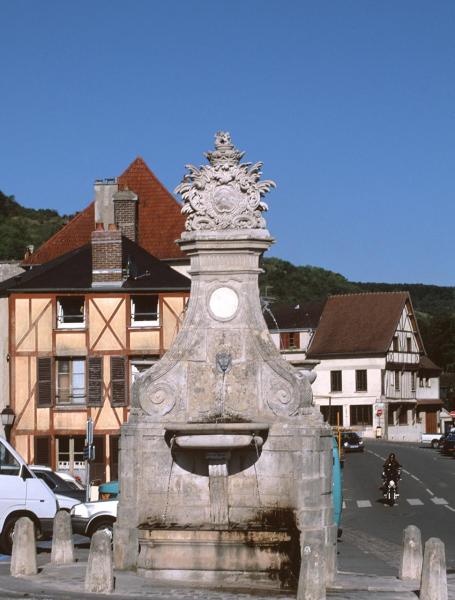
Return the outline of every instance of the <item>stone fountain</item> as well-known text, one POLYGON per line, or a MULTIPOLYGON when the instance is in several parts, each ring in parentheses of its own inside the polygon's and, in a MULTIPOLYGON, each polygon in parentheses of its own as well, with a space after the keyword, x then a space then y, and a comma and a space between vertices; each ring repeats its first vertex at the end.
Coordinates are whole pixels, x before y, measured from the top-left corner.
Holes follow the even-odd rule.
POLYGON ((182 212, 187 215, 186 228, 178 242, 191 259, 191 296, 182 328, 166 355, 134 383, 132 407, 128 423, 122 427, 120 462, 120 498, 114 540, 114 552, 117 569, 136 569, 148 578, 221 586, 298 587, 298 598, 322 598, 335 572, 336 536, 331 500, 332 439, 330 429, 324 424, 319 409, 313 405, 310 381, 281 357, 270 336, 262 314, 258 288, 259 258, 273 243, 262 214, 268 209, 262 198, 275 184, 271 181, 260 181, 262 164, 241 163, 243 154, 234 147, 228 133, 220 132, 215 137, 215 150, 206 154, 209 164, 198 168, 188 165, 188 173, 177 189, 184 201, 182 212))

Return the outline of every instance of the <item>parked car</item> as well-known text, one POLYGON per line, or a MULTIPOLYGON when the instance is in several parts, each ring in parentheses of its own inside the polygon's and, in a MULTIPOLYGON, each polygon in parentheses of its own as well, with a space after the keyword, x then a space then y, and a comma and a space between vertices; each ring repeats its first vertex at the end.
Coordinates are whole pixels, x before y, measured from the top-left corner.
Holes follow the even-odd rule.
POLYGON ((74 505, 84 501, 85 499, 85 491, 80 489, 76 483, 70 480, 66 480, 59 474, 53 471, 50 467, 38 465, 29 465, 29 467, 34 474, 45 483, 56 496, 58 501, 59 507, 69 511, 74 505))
POLYGON ((73 507, 70 512, 72 525, 74 533, 90 537, 97 531, 104 530, 108 532, 112 536, 113 526, 117 517, 118 499, 113 500, 103 500, 92 502, 78 504, 73 507))
POLYGON ((420 445, 423 446, 427 446, 435 449, 438 448, 439 441, 443 436, 443 434, 437 433, 422 433, 420 439, 420 445))
POLYGON ((453 454, 455 451, 455 433, 449 433, 445 439, 443 443, 442 449, 442 453, 447 454, 453 454))
POLYGON ((71 482, 77 489, 81 490, 85 490, 85 486, 82 483, 79 477, 77 475, 76 477, 72 475, 67 471, 56 471, 57 475, 58 475, 63 479, 66 481, 71 482))
POLYGON ((350 431, 346 431, 341 433, 341 444, 345 452, 350 452, 357 451, 364 452, 364 443, 360 436, 355 432, 350 431))
POLYGON ((43 481, 38 479, 19 454, 6 440, 0 438, 0 544, 4 553, 11 554, 13 537, 15 524, 20 517, 27 516, 34 522, 38 538, 45 537, 52 534, 53 520, 58 507, 55 495, 43 481))

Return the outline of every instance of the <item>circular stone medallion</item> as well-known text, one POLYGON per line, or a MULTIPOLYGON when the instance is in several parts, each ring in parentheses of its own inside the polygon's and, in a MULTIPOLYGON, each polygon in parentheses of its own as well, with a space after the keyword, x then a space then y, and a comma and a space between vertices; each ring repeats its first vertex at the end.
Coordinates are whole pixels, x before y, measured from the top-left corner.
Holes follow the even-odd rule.
POLYGON ((239 303, 239 298, 236 292, 232 288, 226 287, 220 287, 211 293, 209 300, 209 307, 210 311, 215 318, 222 320, 228 320, 234 317, 238 309, 239 303))

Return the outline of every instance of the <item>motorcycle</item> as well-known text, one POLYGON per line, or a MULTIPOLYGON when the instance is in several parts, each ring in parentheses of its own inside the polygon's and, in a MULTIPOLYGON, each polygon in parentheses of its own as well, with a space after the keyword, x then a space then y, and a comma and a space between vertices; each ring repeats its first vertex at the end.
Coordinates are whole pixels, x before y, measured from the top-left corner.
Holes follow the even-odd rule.
POLYGON ((395 505, 399 496, 398 489, 398 482, 400 478, 400 473, 398 472, 394 474, 389 474, 383 473, 383 477, 384 481, 383 486, 383 495, 385 500, 385 504, 391 506, 395 505))

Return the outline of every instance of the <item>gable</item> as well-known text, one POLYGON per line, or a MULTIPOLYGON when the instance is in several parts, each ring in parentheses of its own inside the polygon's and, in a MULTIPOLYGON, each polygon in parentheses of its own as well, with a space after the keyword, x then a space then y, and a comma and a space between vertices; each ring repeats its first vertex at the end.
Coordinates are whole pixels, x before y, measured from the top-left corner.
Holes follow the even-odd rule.
MULTIPOLYGON (((185 226, 185 218, 181 213, 181 206, 168 190, 164 187, 141 158, 136 158, 118 179, 119 190, 129 189, 138 195, 138 244, 155 257, 162 260, 169 259, 182 259, 187 258, 175 242, 179 238, 185 226)), ((38 250, 23 261, 23 266, 43 264, 64 254, 90 243, 91 234, 95 227, 95 219, 94 202, 92 202, 41 246, 38 250)))

